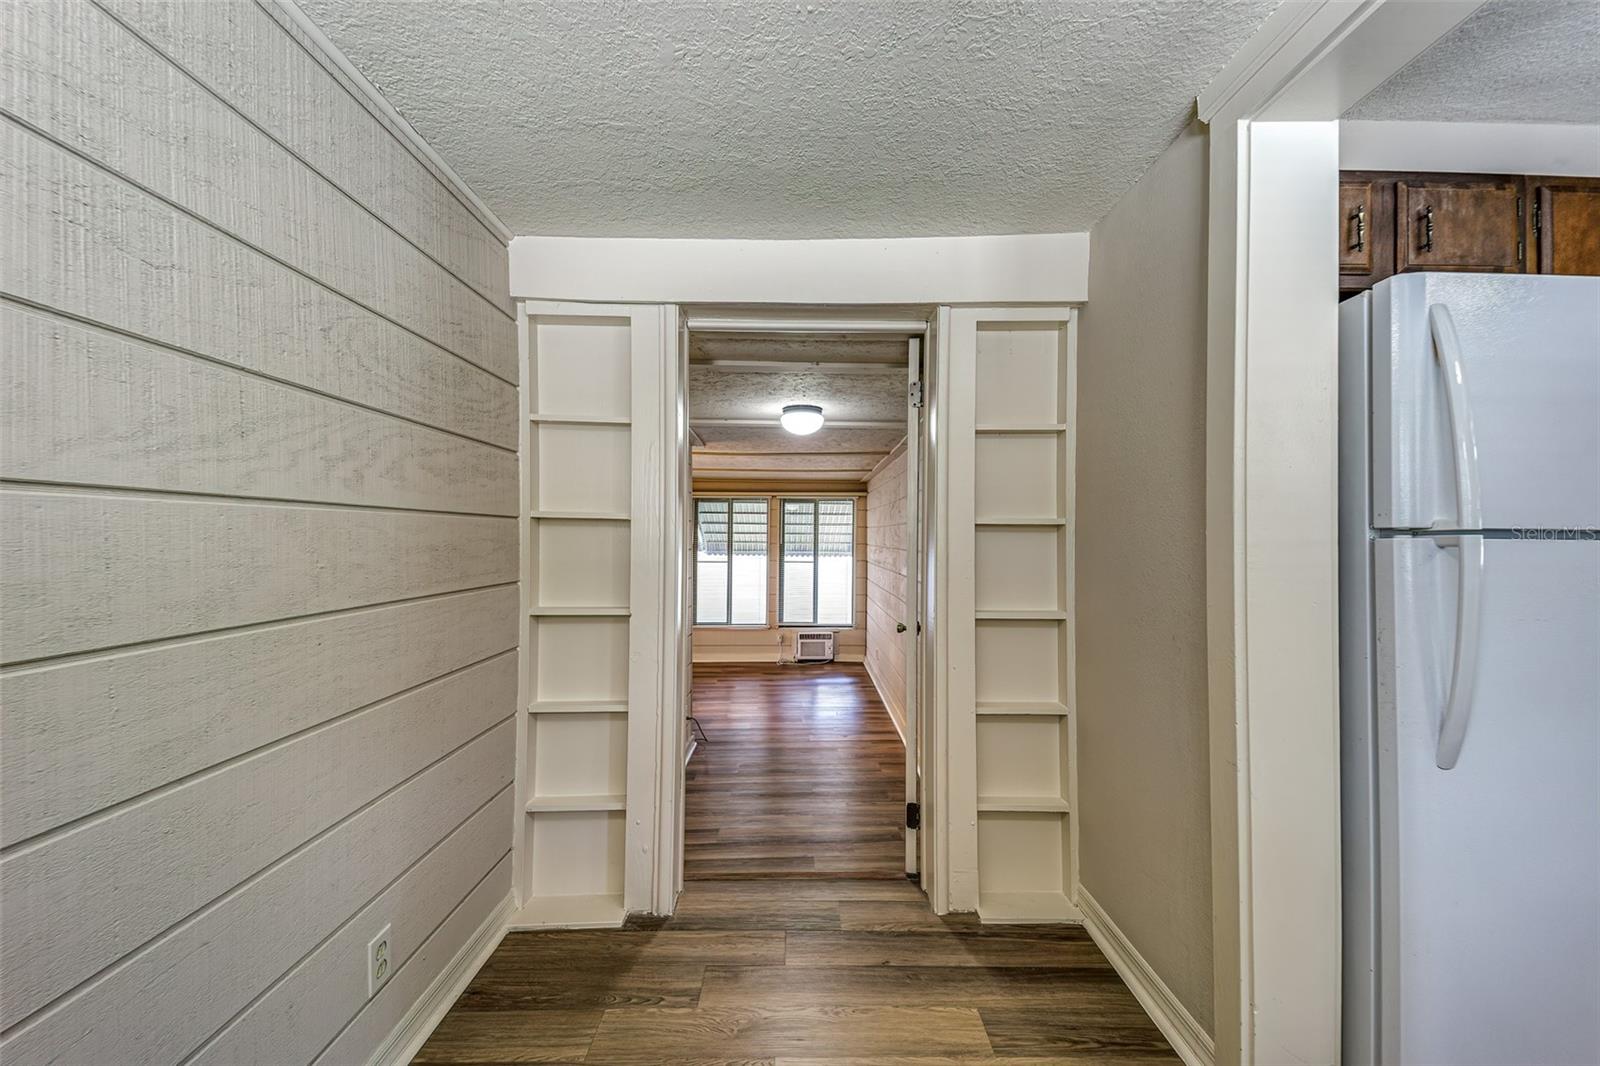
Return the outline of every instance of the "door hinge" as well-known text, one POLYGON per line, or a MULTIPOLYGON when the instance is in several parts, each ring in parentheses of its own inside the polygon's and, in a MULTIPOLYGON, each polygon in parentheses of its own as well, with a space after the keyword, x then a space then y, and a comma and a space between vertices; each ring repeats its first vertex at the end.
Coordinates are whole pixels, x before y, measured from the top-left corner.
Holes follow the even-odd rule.
POLYGON ((920 829, 920 804, 913 802, 906 804, 906 828, 912 830, 916 830, 920 829))
POLYGON ((924 404, 923 384, 919 380, 918 382, 910 383, 908 387, 908 394, 911 405, 916 408, 922 408, 924 404))
POLYGON ((1532 209, 1532 231, 1535 243, 1539 242, 1542 226, 1542 212, 1540 200, 1535 199, 1532 209))

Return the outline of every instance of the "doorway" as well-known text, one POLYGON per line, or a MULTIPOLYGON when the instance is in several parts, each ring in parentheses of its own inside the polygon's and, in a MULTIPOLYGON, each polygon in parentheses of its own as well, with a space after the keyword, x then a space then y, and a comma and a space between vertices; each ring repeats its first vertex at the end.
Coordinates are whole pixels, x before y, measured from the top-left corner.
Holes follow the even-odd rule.
POLYGON ((691 642, 683 833, 683 876, 687 882, 741 878, 915 878, 919 869, 916 824, 921 504, 921 374, 928 311, 867 314, 710 308, 687 311, 680 343, 684 354, 691 473, 685 480, 689 519, 685 606, 691 642), (823 424, 800 434, 785 428, 784 408, 799 405, 823 424))

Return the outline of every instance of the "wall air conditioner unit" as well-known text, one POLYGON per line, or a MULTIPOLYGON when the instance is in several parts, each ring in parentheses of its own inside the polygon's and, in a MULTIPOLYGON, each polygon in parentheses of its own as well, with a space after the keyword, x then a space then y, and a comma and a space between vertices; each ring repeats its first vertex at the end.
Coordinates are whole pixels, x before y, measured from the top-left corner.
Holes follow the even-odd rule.
POLYGON ((796 631, 795 644, 795 659, 796 663, 821 662, 831 662, 835 656, 835 634, 831 631, 802 631, 796 631))

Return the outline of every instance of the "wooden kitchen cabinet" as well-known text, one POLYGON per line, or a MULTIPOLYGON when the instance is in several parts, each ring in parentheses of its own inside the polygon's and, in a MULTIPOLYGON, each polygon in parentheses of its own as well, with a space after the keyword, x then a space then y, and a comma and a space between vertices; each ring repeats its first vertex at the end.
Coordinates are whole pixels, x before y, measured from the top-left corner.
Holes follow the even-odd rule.
POLYGON ((1453 177, 1447 180, 1397 180, 1395 187, 1395 272, 1430 270, 1485 272, 1520 272, 1524 270, 1523 180, 1519 178, 1487 178, 1453 177))
POLYGON ((1362 291, 1393 274, 1420 270, 1600 275, 1600 178, 1401 172, 1347 171, 1340 173, 1339 196, 1340 295, 1362 291))
POLYGON ((1394 273, 1394 183, 1381 175, 1354 172, 1341 175, 1339 190, 1340 208, 1340 286, 1342 291, 1357 291, 1368 288, 1394 273))
POLYGON ((1530 253, 1529 268, 1540 273, 1575 275, 1600 275, 1600 178, 1528 178, 1530 208, 1527 243, 1530 253))

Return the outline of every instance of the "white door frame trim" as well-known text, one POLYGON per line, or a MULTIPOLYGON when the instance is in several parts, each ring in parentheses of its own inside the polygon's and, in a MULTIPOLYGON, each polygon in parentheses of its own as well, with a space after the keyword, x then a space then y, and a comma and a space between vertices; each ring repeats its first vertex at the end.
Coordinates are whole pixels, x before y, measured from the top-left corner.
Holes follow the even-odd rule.
MULTIPOLYGON (((920 542, 922 523, 919 471, 923 377, 922 372, 924 335, 908 340, 907 373, 907 434, 904 444, 904 471, 906 573, 903 594, 904 711, 905 723, 902 739, 906 749, 905 796, 908 804, 920 804, 920 740, 921 704, 918 648, 921 637, 921 557, 920 542)), ((911 828, 908 823, 905 841, 907 874, 921 880, 920 828, 911 828)), ((927 333, 927 324, 923 322, 923 335, 927 333)))
POLYGON ((1329 195, 1337 180, 1338 116, 1479 7, 1480 0, 1292 0, 1279 8, 1196 102, 1199 118, 1210 125, 1207 424, 1207 589, 1217 1062, 1338 1063, 1340 986, 1336 473, 1336 232, 1329 195))

